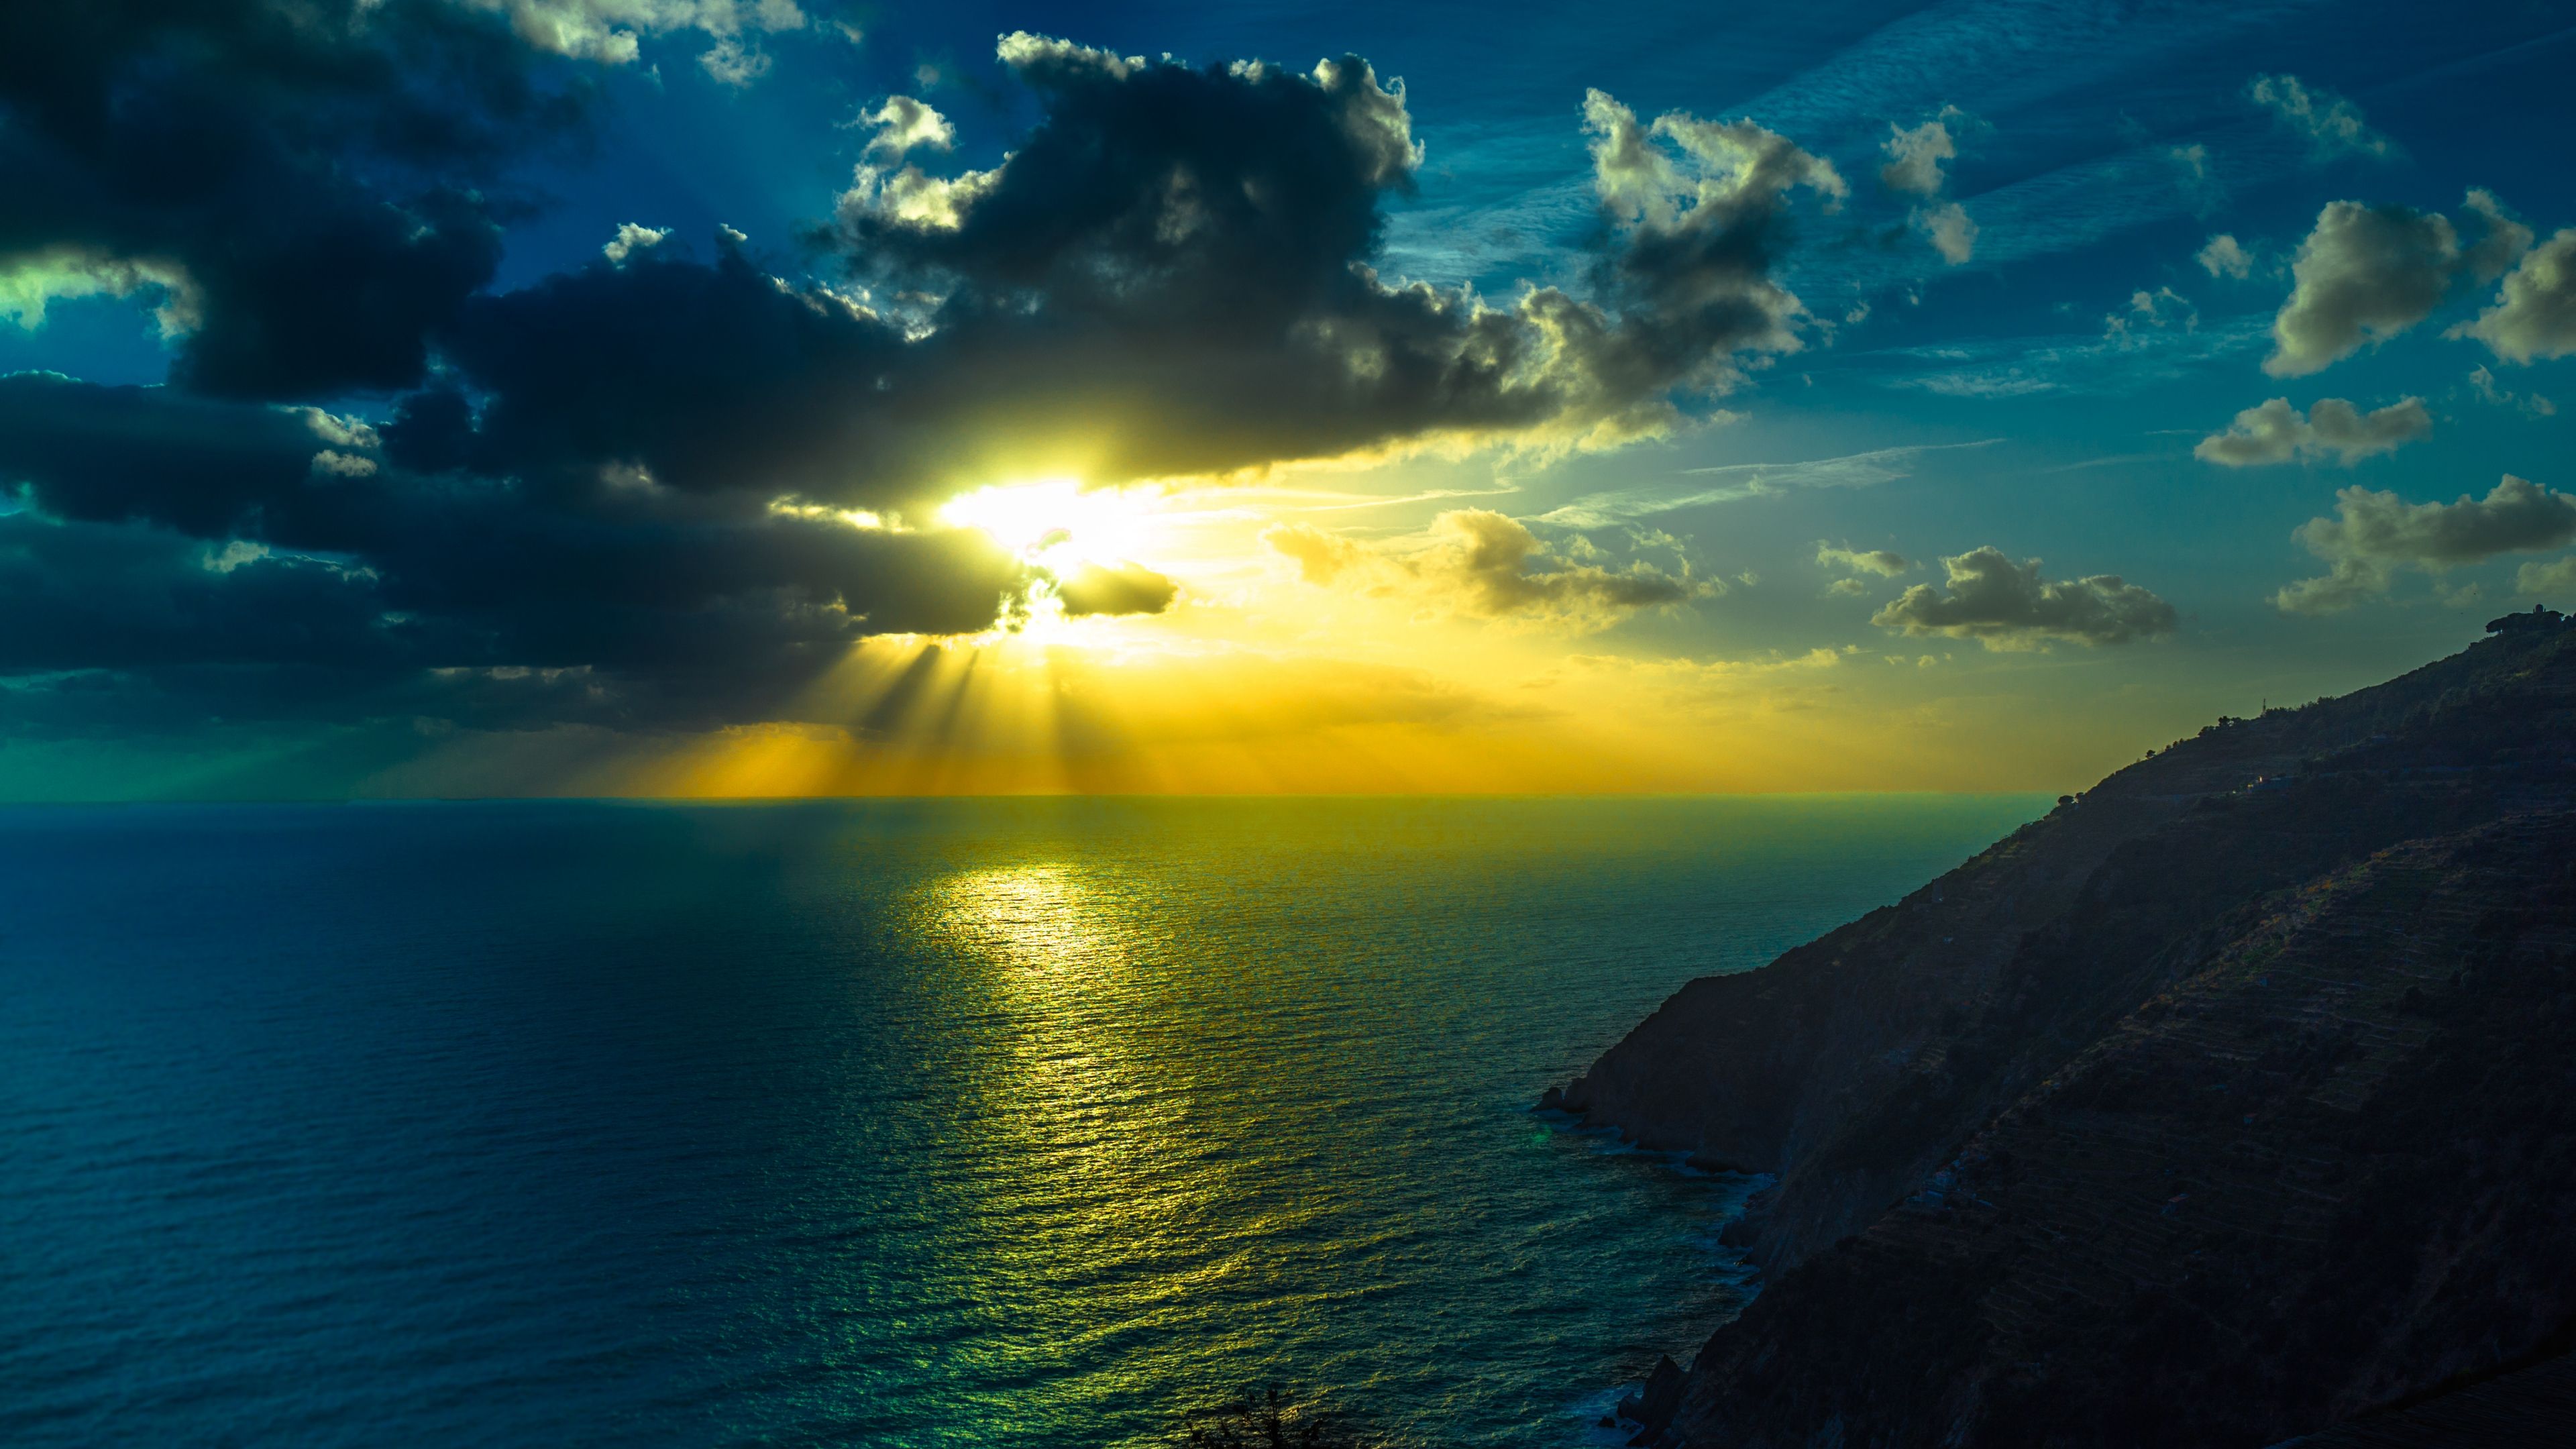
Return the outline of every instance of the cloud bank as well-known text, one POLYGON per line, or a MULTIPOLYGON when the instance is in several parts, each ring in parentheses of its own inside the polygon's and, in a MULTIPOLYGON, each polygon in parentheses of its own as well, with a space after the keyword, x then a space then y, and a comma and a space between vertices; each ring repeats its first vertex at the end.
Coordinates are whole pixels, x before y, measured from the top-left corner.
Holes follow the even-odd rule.
MULTIPOLYGON (((865 636, 1007 628, 1046 587, 1075 615, 1167 609, 1176 587, 1143 563, 1049 575, 972 530, 933 526, 941 499, 1011 479, 1225 477, 1301 462, 1482 446, 1538 451, 1611 447, 1691 426, 1700 403, 1807 343, 1807 309, 1776 277, 1802 195, 1830 208, 1847 190, 1832 165, 1752 122, 1639 116, 1597 90, 1581 106, 1604 237, 1582 278, 1501 298, 1385 278, 1376 269, 1388 202, 1409 193, 1422 158, 1404 88, 1350 55, 1299 72, 1255 62, 1190 67, 1014 33, 995 49, 1037 117, 996 166, 944 167, 955 128, 916 97, 869 104, 863 153, 835 212, 803 239, 826 271, 802 280, 728 230, 703 253, 644 218, 623 224, 587 265, 495 292, 502 223, 534 206, 511 167, 582 145, 601 111, 595 68, 632 62, 639 35, 701 33, 719 80, 748 80, 762 39, 813 23, 792 3, 385 0, 211 3, 141 15, 77 6, 15 6, 0 15, 0 171, 27 180, 0 197, 0 315, 33 326, 53 297, 120 294, 156 308, 175 349, 166 387, 110 387, 48 374, 0 378, 0 595, 14 605, 0 673, 20 677, 18 722, 101 719, 122 700, 141 719, 418 717, 496 727, 583 721, 649 730, 791 717, 801 691, 865 636)), ((1500 515, 1451 514, 1410 571, 1473 616, 1605 619, 1704 591, 1681 573, 1563 556, 1500 515)))

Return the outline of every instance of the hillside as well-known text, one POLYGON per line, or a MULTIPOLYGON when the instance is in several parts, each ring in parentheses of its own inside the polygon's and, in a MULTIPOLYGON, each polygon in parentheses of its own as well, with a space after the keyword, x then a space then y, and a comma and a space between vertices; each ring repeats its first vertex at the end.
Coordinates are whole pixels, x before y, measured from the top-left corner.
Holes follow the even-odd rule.
POLYGON ((2126 769, 1914 894, 1749 973, 1693 981, 1552 1101, 1638 1140, 1778 1180, 1737 1234, 1766 1273, 1767 1290, 1697 1356, 1669 1421, 1648 1427, 1657 1444, 2271 1444, 2529 1357, 2576 1317, 2576 1074, 2576 629, 2534 614, 2455 656, 2353 696, 2220 725, 2126 769))

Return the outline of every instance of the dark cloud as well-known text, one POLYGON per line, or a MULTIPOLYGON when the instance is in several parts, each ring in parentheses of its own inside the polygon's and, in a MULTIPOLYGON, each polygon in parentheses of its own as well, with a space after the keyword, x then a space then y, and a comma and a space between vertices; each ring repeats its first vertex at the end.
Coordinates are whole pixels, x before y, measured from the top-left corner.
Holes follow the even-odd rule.
POLYGON ((480 474, 544 479, 553 487, 589 487, 607 465, 640 470, 654 485, 693 494, 794 495, 851 508, 927 502, 938 495, 927 480, 980 446, 974 437, 947 435, 944 425, 954 413, 915 381, 919 359, 900 325, 830 291, 786 287, 759 268, 732 238, 719 238, 714 263, 700 264, 671 242, 471 304, 445 352, 459 379, 483 399, 478 420, 454 396, 437 394, 404 404, 424 455, 462 458, 480 474))
MULTIPOLYGON (((1838 200, 1834 168, 1762 127, 1669 114, 1646 123, 1598 91, 1584 101, 1604 230, 1584 295, 1535 286, 1504 302, 1378 275, 1384 212, 1421 163, 1402 86, 1348 56, 1300 74, 1257 63, 1191 68, 1014 34, 998 54, 1040 104, 1037 124, 992 171, 925 172, 953 132, 925 103, 888 100, 837 214, 806 239, 828 275, 815 281, 726 232, 704 257, 652 227, 625 225, 592 263, 504 294, 490 292, 517 159, 584 136, 594 66, 634 59, 633 26, 711 36, 719 79, 748 79, 762 34, 806 24, 797 8, 425 0, 130 0, 0 12, 0 265, 16 298, 119 293, 156 307, 175 346, 169 386, 121 389, 39 374, 0 378, 0 485, 24 510, 6 518, 11 663, 65 700, 111 676, 172 708, 199 689, 209 710, 253 707, 269 677, 281 712, 662 726, 791 717, 800 691, 866 634, 976 632, 1011 622, 1046 575, 973 531, 929 526, 940 500, 972 486, 1070 474, 1097 485, 1432 446, 1603 447, 1684 426, 1689 402, 1804 344, 1805 309, 1773 276, 1800 188, 1838 200)), ((1676 571, 1609 568, 1548 546, 1500 515, 1450 515, 1415 568, 1476 615, 1602 620, 1707 591, 1676 571)), ((1054 579, 1068 614, 1159 611, 1175 598, 1169 578, 1124 562, 1054 579)))
POLYGON ((1136 564, 1104 565, 1085 562, 1058 581, 1057 593, 1068 616, 1154 614, 1168 609, 1177 595, 1177 586, 1172 579, 1136 564))
POLYGON ((90 521, 152 520, 203 537, 222 537, 253 513, 294 513, 323 502, 315 467, 316 456, 345 448, 364 453, 373 431, 318 409, 250 406, 192 396, 173 389, 93 385, 53 373, 0 375, 0 480, 19 486, 34 504, 57 517, 90 521))
POLYGON ((381 611, 373 578, 317 558, 273 556, 257 545, 207 543, 163 530, 58 523, 21 512, 0 516, 0 614, 11 626, 0 632, 0 675, 92 670, 243 665, 351 667, 389 663, 405 642, 377 629, 381 611))
POLYGON ((2331 566, 2329 574, 2295 582, 2275 593, 2274 604, 2289 613, 2336 612, 2388 592, 2399 569, 2414 568, 2437 573, 2509 553, 2546 551, 2576 542, 2576 498, 2508 474, 2483 498, 2465 494, 2452 503, 2407 504, 2395 493, 2352 487, 2339 492, 2335 516, 2310 519, 2294 535, 2304 547, 2331 566))
POLYGON ((1596 91, 1584 109, 1611 234, 1587 300, 1547 287, 1492 305, 1465 291, 1392 283, 1373 271, 1387 198, 1409 190, 1419 157, 1403 90, 1351 56, 1300 74, 1257 63, 1193 69, 1014 34, 999 52, 1045 107, 1039 124, 998 168, 937 177, 874 153, 842 200, 833 239, 856 277, 881 293, 936 297, 881 404, 932 420, 945 440, 979 439, 980 467, 1054 465, 1098 481, 1227 471, 1444 441, 1563 446, 1617 442, 1675 426, 1674 396, 1732 386, 1740 358, 1795 350, 1803 309, 1769 274, 1788 229, 1787 193, 1800 186, 1839 196, 1833 168, 1762 128, 1668 115, 1648 126, 1596 91))
POLYGON ((976 530, 867 528, 827 509, 715 505, 651 485, 600 481, 580 490, 409 471, 370 428, 317 410, 208 401, 163 388, 116 388, 25 374, 0 379, 0 468, 32 510, 10 515, 10 656, 0 670, 156 668, 186 662, 345 667, 353 694, 384 703, 381 676, 408 671, 425 694, 402 712, 433 712, 429 697, 483 680, 576 672, 587 682, 579 696, 513 687, 541 723, 569 701, 581 716, 649 726, 772 717, 796 689, 869 633, 966 633, 994 626, 1029 584, 1029 571, 976 530))
POLYGON ((1872 617, 1875 624, 1911 636, 1974 638, 1991 650, 2026 650, 2059 639, 2090 645, 2118 645, 2172 634, 2177 622, 2174 607, 2153 593, 2111 574, 2057 582, 2044 579, 2037 559, 2017 564, 1993 546, 1943 558, 1949 592, 1924 584, 1914 585, 1872 617))
POLYGON ((286 399, 407 386, 422 376, 429 339, 495 271, 507 209, 494 188, 517 157, 577 133, 588 99, 578 74, 539 67, 498 18, 434 0, 103 0, 0 7, 0 251, 0 268, 34 290, 152 292, 177 343, 176 379, 211 394, 286 399))

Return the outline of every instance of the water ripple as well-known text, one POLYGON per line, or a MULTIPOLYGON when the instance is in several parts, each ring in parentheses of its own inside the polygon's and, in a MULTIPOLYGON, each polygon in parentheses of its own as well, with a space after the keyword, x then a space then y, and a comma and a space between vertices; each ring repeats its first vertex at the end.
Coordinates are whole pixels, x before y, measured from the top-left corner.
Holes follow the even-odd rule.
POLYGON ((728 808, 537 805, 0 811, 0 1437, 20 1446, 94 1443, 511 1446, 841 1443, 1029 1449, 1164 1442, 1177 1413, 1262 1377, 1309 1383, 1416 1442, 1515 1449, 1582 1443, 1610 1385, 1696 1343, 1746 1291, 1716 1234, 1743 1187, 1550 1125, 1525 1109, 1691 974, 1741 967, 1921 881, 2037 808, 2029 799, 1661 801, 971 801, 728 808))

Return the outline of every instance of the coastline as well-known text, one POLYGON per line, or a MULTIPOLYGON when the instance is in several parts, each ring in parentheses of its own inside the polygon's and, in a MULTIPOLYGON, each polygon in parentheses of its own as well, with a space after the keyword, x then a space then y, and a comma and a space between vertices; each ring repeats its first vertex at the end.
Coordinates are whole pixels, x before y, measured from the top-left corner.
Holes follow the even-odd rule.
MULTIPOLYGON (((2219 724, 2109 778, 1913 893, 1747 972, 1693 980, 1583 1073, 1540 1099, 1642 1146, 1776 1178, 1733 1231, 1764 1277, 1756 1303, 1701 1347, 1682 1391, 1643 1409, 1639 1444, 1791 1440, 1826 1431, 1973 1444, 2060 1443, 2049 1426, 2082 1420, 2149 1426, 2066 1443, 2270 1441, 2340 1421, 2546 1338, 2576 1309, 2499 1248, 2385 1248, 2409 1269, 2359 1267, 2337 1234, 2372 1234, 2373 1213, 2445 1236, 2481 1232, 2465 1188, 2416 1181, 2391 1150, 2436 1101, 2457 1123, 2545 1133, 2556 1107, 2519 1090, 2446 1078, 2452 1041, 2552 1062, 2555 976, 2570 947, 2554 877, 2576 853, 2576 761, 2562 744, 2576 718, 2576 633, 2551 617, 2509 616, 2472 649, 2351 697, 2219 724), (2184 1410, 2115 1409, 2137 1375, 2220 1374, 2156 1326, 2169 1310, 2218 1314, 2260 1282, 2301 1308, 2275 1330, 2274 1388, 2203 1387, 2184 1410), (2337 1349, 2340 1319, 2382 1324, 2397 1285, 2329 1310, 2345 1280, 2474 1268, 2489 1297, 2418 1333, 2387 1325, 2337 1349), (2541 966, 2479 971, 2499 934, 2541 966)), ((2537 1201, 2559 1201, 2552 1158, 2514 1170, 2537 1201)), ((2498 1147, 2472 1171, 2501 1172, 2519 1149, 2498 1147)), ((2538 1263, 2554 1251, 2511 1234, 2538 1263)))

